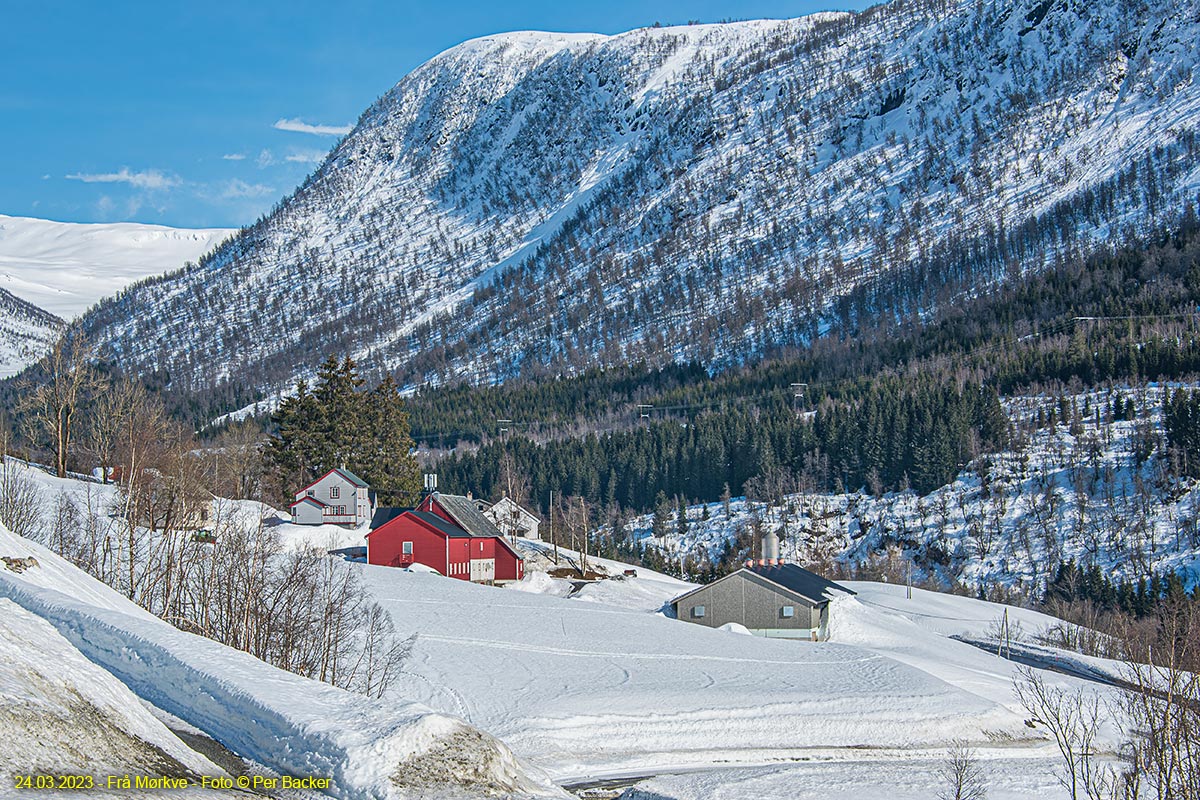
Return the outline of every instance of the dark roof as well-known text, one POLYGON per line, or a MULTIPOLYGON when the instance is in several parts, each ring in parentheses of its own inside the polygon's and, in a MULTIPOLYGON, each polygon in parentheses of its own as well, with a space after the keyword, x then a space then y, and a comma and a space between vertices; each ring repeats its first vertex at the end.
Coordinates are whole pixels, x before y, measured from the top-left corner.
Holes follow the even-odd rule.
POLYGON ((421 511, 411 511, 407 513, 423 521, 445 535, 452 538, 470 538, 471 534, 465 530, 456 526, 434 513, 421 511))
POLYGON ((433 496, 434 501, 453 518, 460 527, 472 535, 484 537, 503 537, 502 532, 496 527, 494 523, 482 514, 475 505, 475 501, 462 496, 439 494, 433 496))
POLYGON ((374 529, 380 527, 406 512, 413 509, 405 507, 380 507, 375 512, 370 523, 370 529, 374 529))
MULTIPOLYGON (((761 566, 756 564, 750 567, 745 567, 718 580, 727 580, 739 575, 750 577, 751 581, 761 579, 817 605, 826 603, 830 598, 826 593, 831 590, 843 592, 852 595, 857 593, 794 564, 785 563, 780 565, 761 566)), ((714 584, 707 584, 680 595, 670 602, 674 604, 695 593, 703 590, 714 584)))
POLYGON ((831 590, 844 592, 854 596, 856 592, 826 579, 819 575, 794 564, 785 563, 780 565, 761 566, 757 565, 746 568, 751 572, 775 584, 816 602, 828 600, 827 591, 831 590))

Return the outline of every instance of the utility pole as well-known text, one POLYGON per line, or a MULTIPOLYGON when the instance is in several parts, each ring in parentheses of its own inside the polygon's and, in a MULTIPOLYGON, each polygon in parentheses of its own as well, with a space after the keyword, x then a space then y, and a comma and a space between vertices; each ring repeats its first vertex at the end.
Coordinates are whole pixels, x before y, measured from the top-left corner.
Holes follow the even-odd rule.
POLYGON ((554 492, 550 489, 549 510, 549 516, 550 532, 553 549, 553 558, 555 565, 558 565, 559 559, 557 541, 554 528, 554 492))

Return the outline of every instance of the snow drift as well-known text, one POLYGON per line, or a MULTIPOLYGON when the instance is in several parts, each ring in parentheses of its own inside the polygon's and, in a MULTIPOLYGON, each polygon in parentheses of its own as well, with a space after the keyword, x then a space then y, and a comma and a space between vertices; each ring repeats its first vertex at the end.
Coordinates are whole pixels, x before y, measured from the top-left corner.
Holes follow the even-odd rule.
MULTIPOLYGON (((558 797, 562 793, 541 777, 531 777, 503 744, 459 720, 395 698, 385 704, 279 670, 248 655, 195 635, 184 633, 157 619, 49 551, 0 527, 0 555, 37 558, 38 564, 19 573, 0 567, 0 596, 24 610, 19 617, 5 614, 4 620, 20 619, 22 625, 47 627, 32 617, 40 617, 91 661, 108 671, 139 697, 193 725, 238 754, 286 775, 330 777, 333 795, 346 798, 461 797, 558 797)), ((17 663, 6 650, 0 650, 6 662, 17 663)))
POLYGON ((85 657, 44 620, 6 599, 0 599, 0 763, 5 773, 17 768, 27 774, 91 774, 100 769, 114 773, 135 772, 176 777, 224 774, 218 767, 188 748, 144 708, 130 689, 85 657))

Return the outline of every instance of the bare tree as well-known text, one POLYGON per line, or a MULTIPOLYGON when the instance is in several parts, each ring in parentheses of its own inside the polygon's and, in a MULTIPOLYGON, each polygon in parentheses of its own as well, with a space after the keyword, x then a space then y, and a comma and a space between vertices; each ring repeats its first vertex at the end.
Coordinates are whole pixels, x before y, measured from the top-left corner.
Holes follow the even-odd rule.
POLYGON ((965 742, 955 741, 948 750, 940 770, 940 774, 944 781, 944 786, 938 794, 939 800, 987 800, 987 787, 985 775, 975 753, 965 742))
POLYGON ((42 517, 42 492, 36 481, 31 478, 19 462, 5 455, 0 462, 0 523, 19 536, 40 540, 42 517))
POLYGON ((66 477, 68 460, 72 447, 76 415, 89 393, 103 386, 103 381, 92 365, 93 353, 89 346, 77 339, 65 337, 56 342, 50 353, 43 360, 44 380, 36 383, 28 382, 23 386, 24 392, 21 407, 26 416, 30 437, 33 441, 48 441, 56 457, 55 467, 59 477, 66 477))
POLYGON ((1096 741, 1107 710, 1098 693, 1081 689, 1075 690, 1049 685, 1038 672, 1022 667, 1014 679, 1016 694, 1034 726, 1041 725, 1051 734, 1063 759, 1065 771, 1058 779, 1073 799, 1104 800, 1120 797, 1116 788, 1124 782, 1119 769, 1097 757, 1096 741))

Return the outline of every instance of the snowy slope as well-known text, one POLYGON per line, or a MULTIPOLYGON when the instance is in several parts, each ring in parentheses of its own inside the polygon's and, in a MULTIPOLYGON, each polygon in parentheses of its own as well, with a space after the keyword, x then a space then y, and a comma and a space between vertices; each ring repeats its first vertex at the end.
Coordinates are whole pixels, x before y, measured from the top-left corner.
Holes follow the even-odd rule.
POLYGON ((83 224, 0 215, 0 287, 50 313, 67 320, 77 317, 102 298, 112 296, 139 279, 180 269, 186 262, 194 261, 226 239, 234 231, 226 229, 178 229, 155 225, 132 223, 83 224))
POLYGON ((171 356, 177 386, 201 390, 224 379, 271 396, 315 364, 314 352, 354 354, 369 370, 398 369, 404 384, 460 378, 486 383, 549 368, 550 374, 639 359, 730 364, 869 314, 906 315, 945 296, 979 290, 1017 268, 1036 271, 1060 249, 1118 241, 1173 221, 1200 188, 1195 161, 1200 82, 1196 80, 1197 1, 1125 0, 1107 4, 1001 0, 889 3, 858 14, 637 30, 614 36, 518 33, 489 36, 452 48, 410 73, 372 107, 293 197, 186 273, 147 283, 89 316, 86 325, 124 363, 146 371, 171 356))
POLYGON ((9 377, 35 361, 48 351, 64 327, 63 320, 22 299, 0 288, 0 378, 9 377))
POLYGON ((141 698, 201 730, 231 750, 284 774, 332 777, 335 796, 348 798, 421 797, 459 797, 506 793, 512 797, 560 795, 542 780, 530 778, 503 745, 450 716, 440 715, 395 696, 384 704, 278 670, 244 653, 180 631, 155 618, 45 549, 0 528, 0 553, 35 557, 40 565, 19 573, 0 568, 0 596, 49 623, 88 659, 108 671, 141 698))
POLYGON ((922 574, 975 586, 1000 583, 1039 593, 1061 561, 1072 560, 1083 566, 1097 565, 1114 580, 1134 580, 1152 570, 1200 575, 1200 481, 1171 478, 1162 410, 1165 393, 1197 385, 1150 385, 1139 388, 1117 387, 1075 394, 1015 396, 1002 399, 1015 433, 1011 450, 981 454, 949 483, 923 496, 911 491, 872 495, 864 489, 849 493, 817 491, 789 496, 776 505, 739 499, 732 501, 728 518, 721 502, 688 509, 688 532, 682 538, 672 529, 662 541, 652 538, 652 516, 641 516, 632 523, 633 536, 648 545, 665 550, 677 564, 680 554, 718 554, 724 545, 757 519, 772 527, 785 526, 782 555, 803 564, 833 558, 849 565, 882 564, 888 551, 905 554, 922 574), (1114 419, 1109 412, 1117 398, 1137 405, 1137 419, 1114 419), (1061 421, 1049 422, 1052 413, 1061 421))
POLYGON ((151 774, 181 777, 224 774, 219 768, 187 747, 146 710, 127 687, 84 656, 44 620, 6 599, 0 599, 0 781, 0 796, 13 790, 13 774, 151 774))

